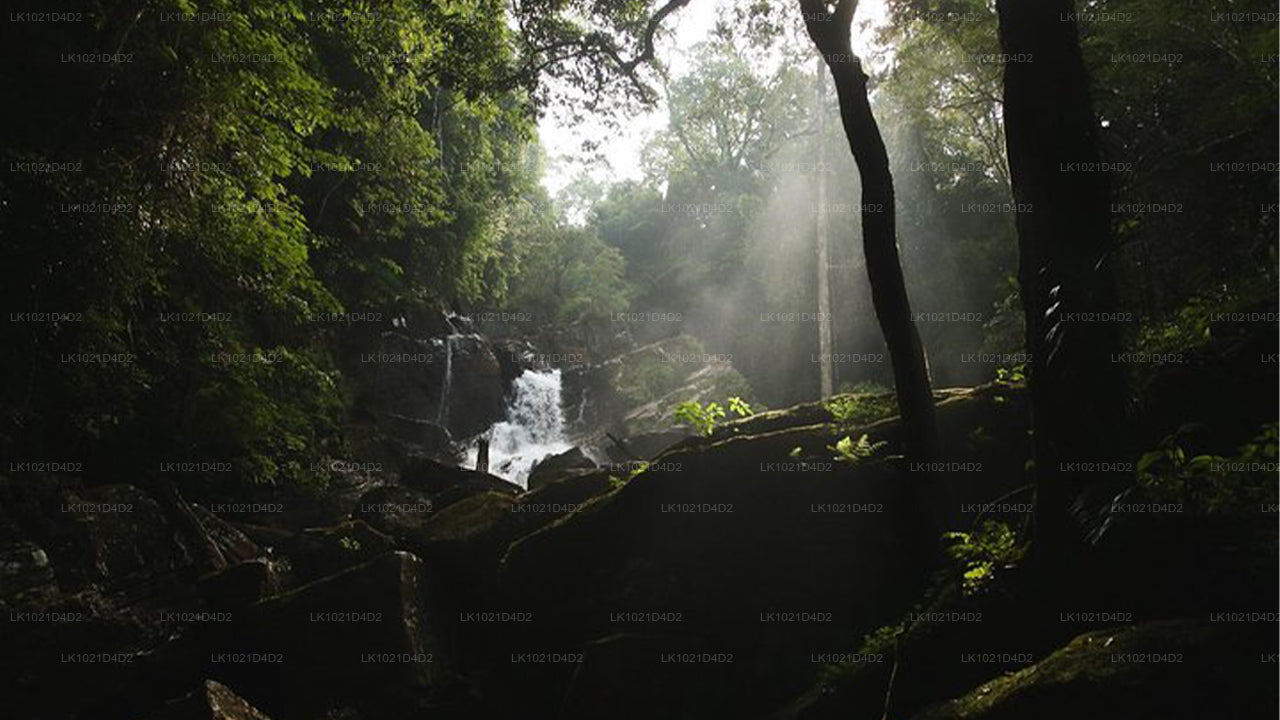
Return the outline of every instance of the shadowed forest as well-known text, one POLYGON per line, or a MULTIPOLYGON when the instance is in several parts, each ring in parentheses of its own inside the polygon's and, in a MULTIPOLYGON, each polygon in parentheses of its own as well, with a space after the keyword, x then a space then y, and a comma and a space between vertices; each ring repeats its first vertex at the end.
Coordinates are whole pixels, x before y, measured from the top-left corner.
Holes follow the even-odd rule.
POLYGON ((18 720, 1146 720, 1272 720, 1280 715, 1280 393, 1277 230, 1280 219, 1280 12, 1256 0, 10 0, 0 22, 0 717, 18 720))

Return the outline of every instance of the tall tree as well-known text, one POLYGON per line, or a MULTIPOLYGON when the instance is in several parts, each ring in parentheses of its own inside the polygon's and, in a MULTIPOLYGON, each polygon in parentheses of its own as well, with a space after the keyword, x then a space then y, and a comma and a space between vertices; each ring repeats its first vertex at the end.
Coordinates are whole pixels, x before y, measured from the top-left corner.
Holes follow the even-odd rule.
POLYGON ((1076 462, 1108 459, 1124 409, 1123 365, 1111 361, 1120 337, 1114 318, 1115 290, 1106 262, 1113 245, 1110 233, 1110 182, 1105 172, 1068 172, 1076 163, 1087 167, 1100 159, 1098 132, 1070 0, 998 0, 1001 46, 1007 58, 1004 80, 1005 127, 1012 187, 1018 210, 1019 270, 1027 346, 1032 358, 1030 375, 1037 485, 1036 534, 1038 552, 1048 560, 1061 559, 1074 543, 1070 507, 1083 484, 1081 476, 1068 470, 1076 462))
POLYGON ((867 76, 851 48, 851 26, 858 0, 838 0, 833 11, 825 0, 799 0, 807 32, 824 59, 832 75, 837 92, 845 134, 859 170, 862 187, 863 246, 875 312, 889 351, 903 424, 906 450, 911 458, 922 461, 938 455, 939 443, 929 373, 924 349, 912 318, 897 245, 893 178, 884 141, 870 105, 867 76))
MULTIPOLYGON (((821 398, 826 399, 833 394, 833 372, 829 277, 830 273, 828 220, 827 213, 827 174, 821 170, 816 173, 818 188, 818 200, 816 208, 817 273, 820 386, 821 398)), ((821 60, 817 66, 815 107, 819 117, 819 142, 816 146, 821 153, 822 141, 826 135, 826 109, 824 101, 825 89, 821 60)), ((821 165, 822 159, 819 155, 817 165, 821 165)))

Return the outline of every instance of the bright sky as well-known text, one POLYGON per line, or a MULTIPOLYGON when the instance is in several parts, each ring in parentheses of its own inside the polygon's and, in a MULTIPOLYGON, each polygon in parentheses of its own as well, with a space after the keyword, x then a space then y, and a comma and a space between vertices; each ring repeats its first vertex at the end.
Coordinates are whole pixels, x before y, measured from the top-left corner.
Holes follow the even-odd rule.
MULTIPOLYGON (((548 167, 542 183, 552 195, 569 183, 582 170, 582 165, 572 160, 581 156, 581 142, 588 138, 602 140, 600 150, 609 166, 592 165, 589 172, 598 180, 641 179, 640 153, 648 137, 665 125, 667 116, 665 102, 660 101, 656 107, 646 112, 637 111, 632 115, 621 119, 619 131, 607 130, 597 120, 573 124, 549 111, 539 123, 540 137, 548 158, 548 167)), ((709 35, 720 7, 726 4, 725 0, 695 0, 668 18, 665 26, 673 30, 657 42, 657 54, 669 66, 675 78, 687 73, 691 48, 709 35)), ((872 38, 874 28, 884 24, 886 11, 884 0, 860 0, 855 20, 854 52, 864 53, 873 46, 872 38), (870 22, 870 28, 862 29, 863 22, 870 22)), ((799 12, 798 3, 791 2, 795 12, 799 12)))

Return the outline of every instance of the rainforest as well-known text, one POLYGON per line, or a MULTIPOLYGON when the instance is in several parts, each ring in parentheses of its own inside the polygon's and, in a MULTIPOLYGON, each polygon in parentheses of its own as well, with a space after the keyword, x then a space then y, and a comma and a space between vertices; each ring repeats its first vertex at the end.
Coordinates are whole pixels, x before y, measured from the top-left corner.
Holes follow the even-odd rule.
POLYGON ((1280 12, 1258 0, 6 0, 0 31, 0 717, 25 720, 1271 720, 1280 715, 1280 364, 1280 182, 1280 12))

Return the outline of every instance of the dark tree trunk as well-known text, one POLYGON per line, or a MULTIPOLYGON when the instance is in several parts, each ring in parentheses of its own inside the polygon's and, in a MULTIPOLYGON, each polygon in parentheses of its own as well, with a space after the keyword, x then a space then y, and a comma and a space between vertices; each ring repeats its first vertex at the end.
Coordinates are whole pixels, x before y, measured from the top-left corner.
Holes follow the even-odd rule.
POLYGON ((897 246, 894 189, 887 151, 872 111, 867 91, 867 77, 850 47, 850 26, 857 1, 841 0, 832 13, 821 0, 800 0, 808 31, 831 72, 838 96, 844 130, 858 169, 862 188, 862 212, 863 246, 875 313, 887 345, 893 369, 897 399, 903 423, 906 455, 914 461, 925 462, 939 456, 939 444, 933 400, 925 352, 912 318, 897 246))
POLYGON ((1123 366, 1113 362, 1120 331, 1113 315, 1116 303, 1114 285, 1105 261, 1112 246, 1109 215, 1110 187, 1106 173, 1069 171, 1068 163, 1096 163, 1100 156, 1097 126, 1070 0, 997 0, 1002 50, 1010 58, 1004 72, 1004 119, 1020 250, 1019 275, 1026 327, 1026 347, 1032 357, 1029 378, 1032 401, 1037 492, 1036 553, 1051 561, 1063 559, 1080 537, 1070 516, 1071 504, 1092 476, 1073 471, 1069 463, 1112 460, 1124 407, 1123 366))

